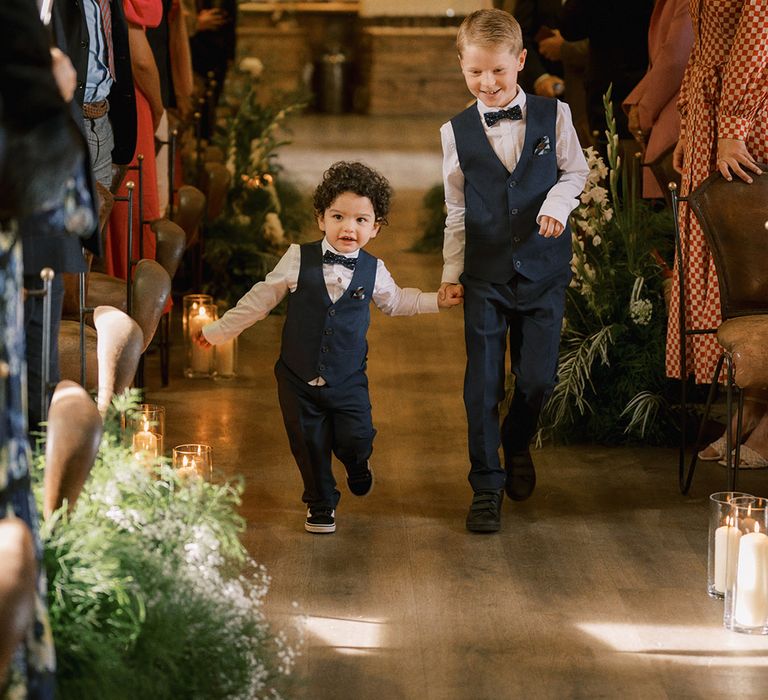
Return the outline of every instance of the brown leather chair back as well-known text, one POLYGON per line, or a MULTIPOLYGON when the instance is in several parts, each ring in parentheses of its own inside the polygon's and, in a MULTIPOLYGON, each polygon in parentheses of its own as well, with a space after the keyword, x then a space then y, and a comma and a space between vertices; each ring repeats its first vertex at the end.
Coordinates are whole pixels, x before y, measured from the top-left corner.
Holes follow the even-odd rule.
POLYGON ((162 218, 152 222, 151 227, 156 237, 156 260, 166 271, 172 280, 175 275, 184 253, 186 245, 186 234, 180 226, 167 218, 162 218))
POLYGON ((753 177, 753 184, 747 184, 737 177, 729 182, 718 173, 714 173, 701 183, 688 197, 688 202, 700 223, 713 255, 719 283, 723 319, 756 314, 768 314, 768 233, 764 227, 768 214, 768 165, 762 165, 763 175, 753 177))
POLYGON ((188 248, 197 241, 201 224, 206 213, 206 197, 200 189, 191 185, 183 185, 178 190, 178 203, 175 209, 173 221, 183 229, 186 235, 186 247, 188 248))
POLYGON ((205 171, 203 187, 207 200, 208 204, 206 216, 206 221, 210 222, 215 220, 219 216, 223 210, 231 183, 232 177, 229 171, 223 163, 217 162, 207 162, 205 165, 205 171))

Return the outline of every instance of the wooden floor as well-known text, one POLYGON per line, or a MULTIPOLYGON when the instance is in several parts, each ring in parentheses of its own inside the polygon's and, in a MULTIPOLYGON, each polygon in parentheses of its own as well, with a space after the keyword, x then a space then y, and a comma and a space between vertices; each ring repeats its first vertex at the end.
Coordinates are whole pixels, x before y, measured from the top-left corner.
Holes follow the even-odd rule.
MULTIPOLYGON (((741 635, 722 630, 722 604, 706 596, 707 495, 725 488, 725 472, 717 465, 701 464, 690 497, 678 495, 675 451, 658 449, 609 449, 596 446, 546 447, 534 453, 540 483, 529 502, 504 504, 501 533, 475 536, 463 528, 470 498, 464 412, 461 397, 464 360, 461 310, 394 320, 374 311, 370 334, 369 376, 377 436, 372 460, 377 481, 372 495, 359 500, 342 488, 335 535, 314 536, 304 532, 301 483, 282 428, 272 369, 278 354, 282 317, 269 317, 240 336, 240 377, 230 382, 182 378, 180 339, 173 346, 174 369, 170 385, 161 390, 153 357, 148 364, 148 400, 166 405, 168 445, 200 440, 211 443, 219 472, 245 478, 246 545, 273 577, 266 612, 277 625, 302 625, 307 641, 297 670, 303 680, 296 697, 314 700, 637 698, 765 698, 768 694, 768 638, 741 635)), ((335 158, 362 158, 392 179, 397 191, 390 224, 368 248, 384 259, 400 285, 435 290, 440 281, 441 257, 408 252, 418 234, 419 197, 440 178, 438 122, 421 122, 407 130, 386 120, 299 118, 293 141, 280 160, 297 180, 311 184, 335 158)), ((740 488, 768 495, 768 471, 744 475, 740 488)))

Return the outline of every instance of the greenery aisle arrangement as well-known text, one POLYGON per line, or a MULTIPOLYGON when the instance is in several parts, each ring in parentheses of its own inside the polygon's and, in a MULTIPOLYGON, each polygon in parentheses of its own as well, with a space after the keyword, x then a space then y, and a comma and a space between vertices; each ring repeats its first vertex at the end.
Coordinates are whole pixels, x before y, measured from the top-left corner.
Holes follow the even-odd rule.
POLYGON ((673 222, 670 208, 658 210, 639 198, 636 189, 640 181, 637 164, 622 163, 609 90, 604 97, 607 125, 607 165, 593 148, 586 149, 590 173, 579 205, 570 216, 573 233, 572 282, 567 292, 565 320, 562 335, 558 383, 544 412, 540 439, 585 440, 606 444, 616 444, 639 439, 651 444, 668 444, 676 432, 670 402, 672 388, 665 376, 664 360, 667 318, 664 291, 669 272, 665 260, 671 258, 673 222))
POLYGON ((222 214, 206 228, 204 252, 206 291, 228 306, 232 305, 256 282, 262 280, 291 241, 296 239, 311 220, 311 213, 297 187, 281 176, 276 160, 279 147, 288 143, 283 137, 285 120, 291 114, 303 108, 308 100, 302 94, 292 93, 278 97, 269 104, 262 104, 259 98, 257 77, 262 65, 255 57, 242 60, 239 75, 233 77, 227 100, 232 105, 231 114, 223 125, 217 127, 216 141, 226 156, 226 163, 233 180, 222 214))
POLYGON ((220 699, 282 698, 290 692, 293 666, 302 642, 298 631, 295 642, 271 628, 261 610, 271 582, 266 570, 250 558, 238 538, 245 525, 237 513, 241 489, 235 484, 180 477, 162 457, 150 465, 138 461, 122 443, 119 415, 136 408, 138 396, 130 393, 116 398, 98 457, 88 481, 71 514, 60 508, 45 524, 43 533, 52 625, 57 654, 59 695, 63 700, 220 699))

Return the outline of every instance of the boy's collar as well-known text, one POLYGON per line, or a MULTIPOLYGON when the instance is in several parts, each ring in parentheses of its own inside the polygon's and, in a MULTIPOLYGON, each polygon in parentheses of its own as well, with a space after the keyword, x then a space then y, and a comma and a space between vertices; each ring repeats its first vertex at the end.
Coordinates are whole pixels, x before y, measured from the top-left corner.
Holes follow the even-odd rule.
POLYGON ((341 255, 345 257, 354 258, 358 257, 360 251, 360 247, 355 251, 351 253, 345 253, 337 251, 334 247, 330 245, 325 237, 321 240, 321 248, 323 253, 329 251, 338 255, 341 255))
POLYGON ((514 99, 506 105, 499 107, 488 107, 478 98, 476 101, 477 108, 481 116, 486 113, 498 111, 502 109, 509 109, 515 105, 519 106, 523 111, 526 104, 526 93, 520 88, 514 99))

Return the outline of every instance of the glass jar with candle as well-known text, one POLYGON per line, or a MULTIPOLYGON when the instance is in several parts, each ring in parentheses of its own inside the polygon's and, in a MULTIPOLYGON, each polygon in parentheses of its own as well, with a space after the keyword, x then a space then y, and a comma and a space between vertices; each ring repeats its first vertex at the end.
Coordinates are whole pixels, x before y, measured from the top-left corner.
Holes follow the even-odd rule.
POLYGON ((738 545, 737 540, 740 535, 733 522, 731 503, 734 498, 750 496, 744 492, 727 491, 712 494, 709 498, 709 513, 708 562, 707 589, 708 593, 711 597, 724 599, 728 583, 735 576, 736 559, 738 552, 738 545))
POLYGON ((154 463, 157 457, 164 455, 163 437, 165 433, 165 407, 160 405, 143 403, 138 405, 137 409, 128 416, 128 435, 131 442, 131 447, 137 459, 150 463, 154 463))
POLYGON ((210 445, 193 443, 180 445, 173 448, 173 452, 172 463, 174 468, 180 476, 187 478, 202 478, 208 480, 212 479, 212 450, 210 445))
POLYGON ((735 574, 732 581, 728 581, 725 598, 724 625, 729 629, 739 632, 753 634, 768 634, 768 499, 751 496, 746 496, 731 499, 731 514, 733 525, 739 533, 737 537, 738 545, 735 574))
POLYGON ((184 340, 186 342, 188 338, 189 321, 189 316, 197 314, 198 308, 201 304, 214 304, 213 296, 206 294, 188 294, 183 296, 182 303, 182 319, 184 340))
POLYGON ((214 370, 214 351, 212 347, 203 347, 194 341, 196 334, 203 328, 217 319, 217 312, 216 305, 212 303, 199 303, 193 308, 191 307, 187 322, 187 327, 185 376, 191 378, 212 377, 214 370))
POLYGON ((215 364, 215 370, 214 379, 231 379, 236 376, 237 368, 237 337, 234 337, 228 341, 214 346, 215 364))

